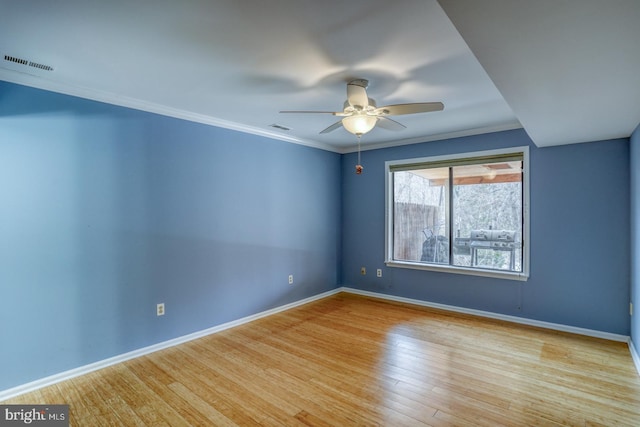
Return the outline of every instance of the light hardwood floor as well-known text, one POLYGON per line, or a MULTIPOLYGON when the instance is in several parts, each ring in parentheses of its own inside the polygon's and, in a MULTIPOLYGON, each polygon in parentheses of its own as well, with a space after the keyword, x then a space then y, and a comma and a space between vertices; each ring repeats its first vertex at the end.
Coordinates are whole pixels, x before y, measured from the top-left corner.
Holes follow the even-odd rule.
POLYGON ((70 403, 71 426, 294 425, 337 426, 367 425, 408 426, 536 426, 570 425, 581 426, 640 426, 640 381, 626 344, 596 339, 341 293, 276 315, 79 377, 3 402, 37 404, 70 403))

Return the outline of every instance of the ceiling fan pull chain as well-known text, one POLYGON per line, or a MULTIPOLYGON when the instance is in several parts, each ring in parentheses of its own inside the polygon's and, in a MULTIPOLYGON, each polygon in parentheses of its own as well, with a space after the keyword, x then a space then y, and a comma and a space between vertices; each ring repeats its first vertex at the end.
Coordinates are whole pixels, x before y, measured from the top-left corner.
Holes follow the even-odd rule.
POLYGON ((356 174, 360 175, 361 173, 362 175, 363 167, 361 164, 361 135, 357 135, 358 143, 357 142, 358 148, 358 156, 357 165, 355 166, 356 174))

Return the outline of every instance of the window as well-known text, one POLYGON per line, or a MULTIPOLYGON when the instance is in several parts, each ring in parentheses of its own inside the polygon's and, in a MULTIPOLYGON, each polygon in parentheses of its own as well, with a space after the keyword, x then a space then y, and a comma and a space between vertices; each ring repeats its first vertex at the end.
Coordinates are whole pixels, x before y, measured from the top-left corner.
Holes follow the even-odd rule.
POLYGON ((506 150, 497 150, 456 155, 386 162, 387 219, 386 265, 524 280, 528 277, 528 146, 506 150))

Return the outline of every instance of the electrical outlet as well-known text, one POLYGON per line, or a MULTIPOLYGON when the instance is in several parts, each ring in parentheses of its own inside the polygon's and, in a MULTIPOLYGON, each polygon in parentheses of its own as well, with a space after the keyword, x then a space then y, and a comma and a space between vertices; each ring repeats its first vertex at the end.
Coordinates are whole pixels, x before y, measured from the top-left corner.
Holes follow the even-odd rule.
POLYGON ((361 275, 366 275, 366 269, 365 267, 361 267, 361 275))
POLYGON ((165 313, 165 307, 164 303, 160 303, 158 304, 157 305, 157 316, 163 316, 165 313))
POLYGON ((377 277, 382 277, 382 269, 377 269, 377 272, 376 270, 377 277))
POLYGON ((293 279, 293 275, 289 275, 288 278, 288 282, 291 286, 294 283, 293 279))

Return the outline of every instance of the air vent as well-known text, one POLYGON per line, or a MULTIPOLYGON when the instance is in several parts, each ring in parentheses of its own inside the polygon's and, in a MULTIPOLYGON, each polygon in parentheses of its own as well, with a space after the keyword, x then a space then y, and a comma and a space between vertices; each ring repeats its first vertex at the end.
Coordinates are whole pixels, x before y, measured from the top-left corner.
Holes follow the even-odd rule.
POLYGON ((292 129, 289 128, 281 125, 276 124, 272 124, 269 126, 280 130, 288 131, 292 129))
POLYGON ((33 62, 29 61, 29 66, 37 68, 43 70, 47 71, 51 71, 54 69, 51 66, 33 62))
POLYGON ((8 55, 4 55, 4 60, 10 62, 17 64, 31 67, 46 71, 53 71, 53 67, 43 64, 35 62, 29 60, 8 55))
POLYGON ((19 58, 7 55, 4 55, 4 60, 11 62, 12 62, 23 65, 28 65, 29 61, 19 58))

